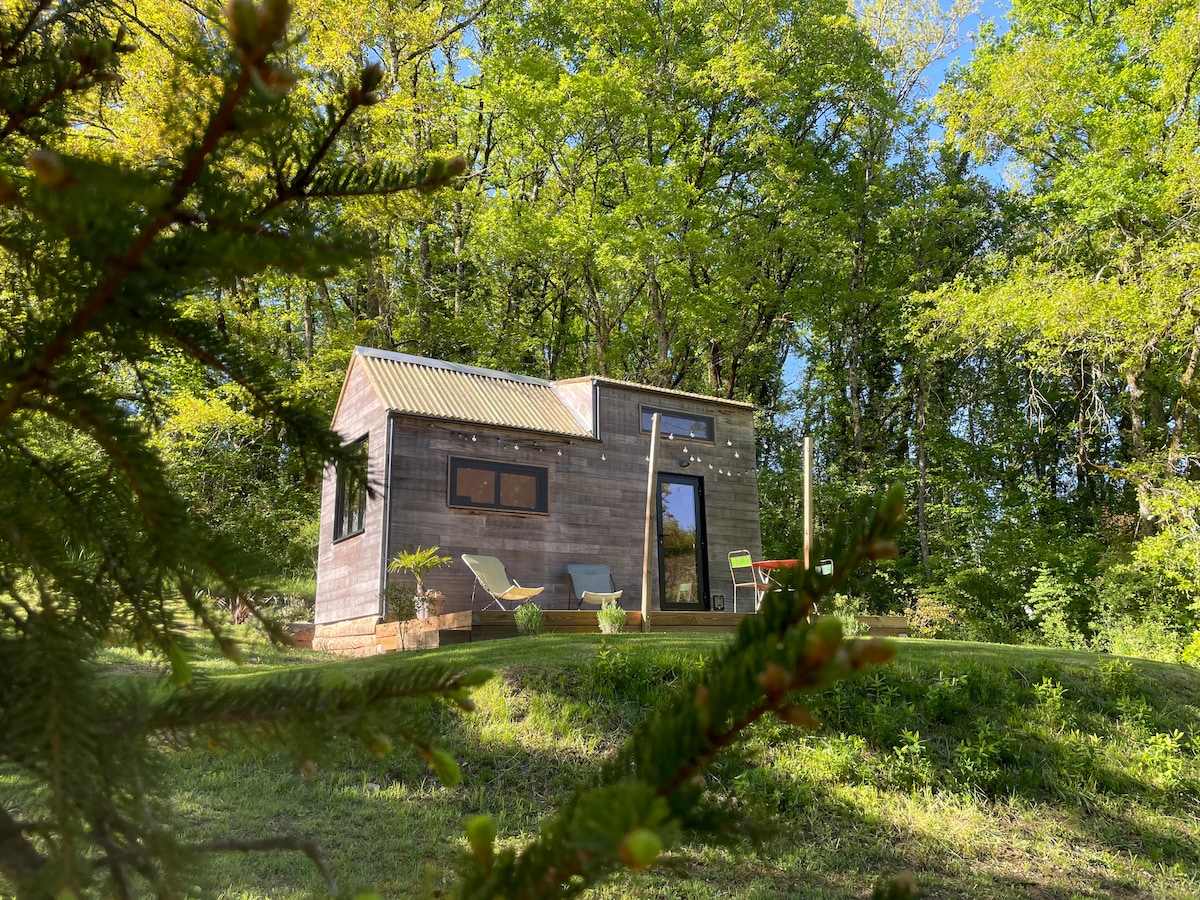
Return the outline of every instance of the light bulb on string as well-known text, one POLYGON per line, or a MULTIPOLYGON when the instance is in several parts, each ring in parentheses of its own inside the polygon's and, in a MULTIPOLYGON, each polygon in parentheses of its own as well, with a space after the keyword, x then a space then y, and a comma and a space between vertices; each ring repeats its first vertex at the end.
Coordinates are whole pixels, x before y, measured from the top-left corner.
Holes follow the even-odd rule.
POLYGON ((471 441, 474 442, 478 441, 477 440, 477 436, 476 435, 472 435, 471 437, 471 441))
POLYGON ((560 448, 557 452, 557 454, 560 458, 563 454, 563 452, 560 448))
POLYGON ((735 451, 735 458, 740 458, 740 453, 739 451, 735 451))
POLYGON ((601 459, 603 460, 601 461, 606 461, 606 455, 602 453, 601 459))

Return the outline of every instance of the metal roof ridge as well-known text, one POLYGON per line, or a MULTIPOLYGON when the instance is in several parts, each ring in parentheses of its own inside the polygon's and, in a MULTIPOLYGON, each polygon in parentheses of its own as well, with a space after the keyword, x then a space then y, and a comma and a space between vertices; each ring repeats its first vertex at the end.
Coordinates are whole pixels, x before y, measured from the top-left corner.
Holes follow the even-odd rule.
POLYGON ((649 385, 602 376, 594 375, 589 377, 597 383, 618 386, 636 390, 651 392, 744 408, 755 409, 755 403, 730 399, 675 389, 649 385))
POLYGON ((408 364, 507 381, 532 384, 549 388, 555 383, 543 379, 442 360, 416 355, 355 345, 355 353, 359 355, 408 364))

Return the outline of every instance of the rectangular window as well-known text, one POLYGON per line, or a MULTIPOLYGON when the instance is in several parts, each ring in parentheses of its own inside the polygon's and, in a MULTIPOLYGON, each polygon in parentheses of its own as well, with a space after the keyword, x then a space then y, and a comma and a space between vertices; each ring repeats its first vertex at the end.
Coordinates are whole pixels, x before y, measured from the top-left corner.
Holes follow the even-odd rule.
POLYGON ((520 512, 548 513, 548 469, 489 461, 471 460, 451 457, 450 463, 448 504, 453 507, 462 507, 520 512))
POLYGON ((365 437, 351 446, 352 459, 338 463, 336 470, 335 514, 334 523, 334 541, 362 533, 365 529, 365 515, 367 495, 368 460, 368 443, 365 437))
POLYGON ((662 436, 673 435, 678 438, 686 438, 709 443, 714 442, 714 418, 707 416, 699 416, 653 407, 641 406, 641 433, 650 434, 653 416, 656 412, 661 415, 660 432, 662 436))

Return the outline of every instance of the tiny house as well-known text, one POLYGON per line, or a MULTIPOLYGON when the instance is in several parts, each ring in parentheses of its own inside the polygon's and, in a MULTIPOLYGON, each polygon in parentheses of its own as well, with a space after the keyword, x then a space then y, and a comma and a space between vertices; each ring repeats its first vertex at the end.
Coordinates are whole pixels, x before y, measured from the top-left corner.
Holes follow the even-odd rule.
POLYGON ((399 550, 436 546, 454 562, 425 576, 425 585, 446 595, 446 613, 482 607, 491 598, 474 588, 474 576, 459 558, 464 553, 496 556, 519 584, 547 588, 536 600, 545 608, 567 609, 573 606, 568 564, 608 564, 626 609, 640 609, 652 421, 660 413, 659 466, 654 478, 651 610, 734 610, 728 551, 746 548, 757 558, 761 550, 753 410, 749 404, 592 376, 555 382, 404 354, 357 347, 351 359, 331 427, 358 450, 355 462, 328 468, 323 481, 315 622, 325 624, 382 614, 386 580, 409 577, 388 572, 387 563, 399 550))

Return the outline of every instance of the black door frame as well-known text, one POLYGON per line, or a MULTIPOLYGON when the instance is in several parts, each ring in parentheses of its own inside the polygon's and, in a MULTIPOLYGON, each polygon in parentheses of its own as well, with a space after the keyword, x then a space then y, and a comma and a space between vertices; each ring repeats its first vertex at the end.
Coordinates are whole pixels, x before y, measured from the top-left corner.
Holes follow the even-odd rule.
POLYGON ((703 477, 659 472, 656 481, 656 518, 660 609, 686 611, 709 610, 706 519, 706 505, 703 477), (698 604, 681 604, 667 601, 666 592, 666 572, 663 542, 663 519, 662 486, 665 482, 693 486, 695 490, 697 539, 696 550, 698 604))

